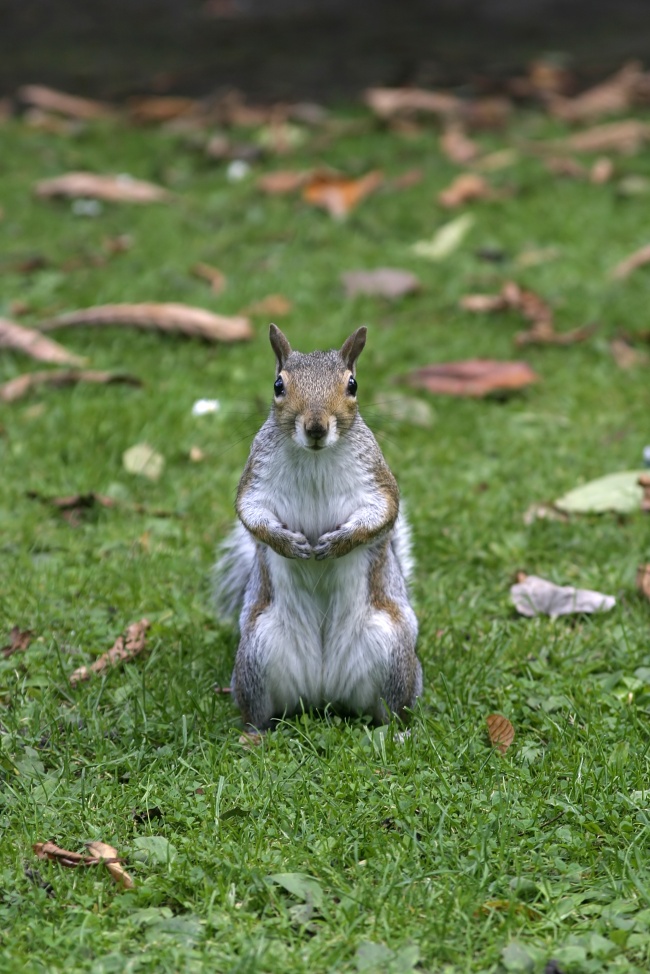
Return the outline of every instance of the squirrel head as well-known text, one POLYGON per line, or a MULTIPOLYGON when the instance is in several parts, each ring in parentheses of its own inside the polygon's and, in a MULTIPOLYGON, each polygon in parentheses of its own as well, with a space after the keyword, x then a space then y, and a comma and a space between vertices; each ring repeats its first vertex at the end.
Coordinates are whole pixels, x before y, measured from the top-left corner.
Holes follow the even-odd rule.
POLYGON ((276 356, 276 374, 273 410, 278 425, 301 447, 315 452, 334 445, 351 427, 358 413, 357 399, 356 362, 365 344, 367 329, 361 326, 344 343, 340 350, 320 351, 305 354, 292 350, 287 338, 276 325, 270 324, 270 341, 276 356))

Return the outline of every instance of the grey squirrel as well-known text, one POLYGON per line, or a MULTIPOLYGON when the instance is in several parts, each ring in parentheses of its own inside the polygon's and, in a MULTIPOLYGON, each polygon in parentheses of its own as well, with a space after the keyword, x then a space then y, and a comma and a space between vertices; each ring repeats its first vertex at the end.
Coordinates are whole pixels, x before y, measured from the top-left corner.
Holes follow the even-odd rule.
POLYGON ((366 327, 358 328, 338 350, 305 354, 292 350, 284 334, 272 323, 269 337, 277 362, 273 404, 268 417, 254 439, 236 495, 237 525, 223 544, 215 569, 215 597, 221 616, 239 614, 240 639, 232 677, 232 692, 249 731, 269 729, 275 719, 299 713, 302 708, 332 706, 347 713, 369 715, 379 724, 393 714, 402 720, 422 692, 422 670, 415 649, 418 627, 406 587, 412 570, 409 527, 399 508, 399 489, 373 434, 358 413, 356 363, 366 341, 366 327))

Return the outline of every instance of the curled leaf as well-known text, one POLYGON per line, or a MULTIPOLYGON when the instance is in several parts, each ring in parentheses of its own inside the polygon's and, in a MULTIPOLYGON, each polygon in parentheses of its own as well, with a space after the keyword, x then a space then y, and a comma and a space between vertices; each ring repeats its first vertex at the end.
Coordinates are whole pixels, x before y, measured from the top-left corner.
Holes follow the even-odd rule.
POLYGON ((47 112, 53 112, 76 119, 89 120, 113 117, 116 113, 112 106, 98 101, 70 95, 42 85, 29 84, 19 88, 17 93, 21 102, 47 112))
POLYGON ((410 247, 413 253, 432 261, 440 261, 451 255, 461 244, 467 234, 474 224, 474 217, 470 214, 462 214, 461 216, 440 226, 434 235, 430 240, 419 241, 410 247))
POLYGON ((111 649, 104 653, 89 667, 81 666, 70 675, 69 680, 73 687, 78 683, 90 679, 93 674, 98 674, 122 662, 131 660, 145 648, 146 640, 146 633, 150 626, 149 619, 143 618, 137 622, 129 624, 125 635, 118 637, 111 649))
POLYGON ((239 316, 229 317, 213 313, 204 309, 176 303, 148 303, 100 305, 48 319, 40 323, 40 328, 47 331, 69 326, 130 326, 143 329, 183 334, 198 337, 210 341, 237 341, 250 339, 253 333, 248 318, 239 316))
POLYGON ((39 331, 21 326, 7 319, 0 318, 0 348, 9 348, 22 352, 39 361, 55 364, 82 365, 85 360, 70 352, 57 342, 43 335, 39 331))
POLYGON ((547 615, 553 618, 569 614, 602 612, 611 610, 616 604, 616 598, 592 590, 578 589, 571 586, 559 586, 549 581, 534 575, 527 575, 511 587, 510 591, 513 602, 518 612, 525 616, 547 615))
POLYGON ((87 844, 90 852, 99 862, 103 862, 106 866, 114 881, 120 885, 125 889, 134 889, 134 883, 131 877, 122 865, 119 857, 115 848, 101 841, 94 841, 87 844))
POLYGON ((486 719, 490 741, 497 749, 504 756, 514 739, 515 733, 512 723, 502 715, 498 714, 491 714, 486 719))
POLYGON ((151 203, 169 200, 171 196, 166 189, 146 181, 135 179, 128 175, 102 175, 89 172, 71 172, 55 178, 43 180, 36 184, 36 195, 42 198, 57 197, 100 199, 109 202, 151 203))
POLYGON ((440 147, 444 155, 451 161, 460 165, 464 165, 476 159, 480 151, 479 145, 468 137, 463 126, 457 122, 451 122, 445 129, 440 139, 440 147))
POLYGON ((213 293, 217 295, 222 293, 226 285, 226 277, 222 271, 215 267, 202 263, 196 263, 192 269, 192 273, 197 277, 208 282, 211 286, 213 293))
POLYGON ((342 176, 319 173, 314 174, 304 187, 303 192, 303 197, 307 202, 324 208, 335 219, 342 219, 367 196, 376 190, 383 181, 383 174, 379 171, 373 171, 357 179, 350 179, 342 176))
POLYGON ((446 208, 455 208, 476 200, 493 198, 493 191, 486 179, 478 173, 464 173, 455 178, 448 187, 439 193, 438 198, 439 203, 446 208))

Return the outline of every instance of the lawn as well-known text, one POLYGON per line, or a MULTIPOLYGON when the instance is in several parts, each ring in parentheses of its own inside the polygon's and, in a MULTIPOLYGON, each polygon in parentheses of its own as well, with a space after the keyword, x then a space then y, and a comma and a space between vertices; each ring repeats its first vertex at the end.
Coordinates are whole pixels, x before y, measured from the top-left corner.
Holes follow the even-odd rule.
MULTIPOLYGON (((190 137, 105 121, 62 135, 14 121, 0 122, 0 314, 33 326, 50 314, 112 302, 175 301, 233 314, 270 294, 283 294, 293 307, 278 323, 300 351, 337 346, 361 323, 370 327, 358 372, 360 406, 395 473, 413 524, 417 566, 413 590, 426 688, 405 741, 389 728, 306 715, 284 723, 253 750, 240 744, 241 722, 230 698, 213 690, 228 684, 237 638, 211 611, 210 570, 216 546, 232 521, 234 492, 254 434, 270 402, 275 363, 267 338, 269 316, 253 313, 254 340, 230 345, 115 327, 60 330, 52 335, 99 369, 128 371, 144 384, 42 388, 0 411, 0 644, 15 625, 34 634, 28 649, 0 659, 0 971, 310 972, 541 972, 552 959, 565 974, 647 971, 650 960, 650 605, 635 588, 636 568, 650 559, 650 523, 643 513, 525 520, 525 511, 595 477, 640 466, 650 439, 648 363, 623 370, 610 353, 613 336, 648 331, 648 270, 612 282, 610 268, 648 240, 647 197, 620 190, 629 175, 650 179, 650 154, 614 157, 615 176, 603 185, 551 174, 537 155, 520 151, 510 165, 487 175, 498 196, 448 213, 435 199, 459 170, 441 154, 433 125, 402 134, 379 127, 358 107, 343 105, 327 138, 318 130, 288 156, 257 162, 241 182, 228 180, 227 165, 207 160, 190 137), (420 365, 476 356, 527 359, 541 381, 508 398, 453 398, 412 391, 397 380, 420 365), (354 176, 381 168, 386 182, 342 221, 292 195, 267 197, 255 185, 260 174, 326 164, 354 176), (510 279, 541 294, 554 307, 559 331, 597 321, 597 332, 580 345, 515 348, 513 338, 524 326, 518 313, 473 314, 458 307, 467 292, 493 292, 510 279), (89 206, 35 198, 35 181, 79 169, 122 173, 162 183, 175 194, 168 204, 89 206), (519 617, 508 589, 521 570, 616 596, 618 606, 607 614, 556 619, 519 617), (36 859, 31 846, 50 839, 76 853, 97 838, 116 847, 136 885, 124 891, 102 866, 72 869, 36 859), (422 281, 422 291, 398 301, 343 294, 341 272, 384 265, 411 270, 422 281), (152 622, 146 651, 136 659, 72 689, 69 674, 107 650, 130 623, 145 616, 152 622), (428 262, 410 249, 460 212, 472 212, 475 225, 444 261, 428 262), (156 482, 124 470, 123 451, 145 441, 165 458, 156 482), (516 738, 504 757, 489 743, 485 717, 497 711, 513 722, 516 738), (115 500, 65 517, 47 499, 91 491, 115 500), (219 297, 191 269, 200 262, 220 268, 228 283, 219 297), (521 268, 519 254, 554 247, 555 259, 521 268), (131 249, 106 257, 106 241, 127 234, 131 249), (218 398, 218 412, 193 416, 194 401, 218 398), (400 189, 390 181, 417 167, 422 181, 400 189)), ((484 153, 566 133, 566 128, 527 108, 503 131, 476 135, 484 153)), ((0 382, 43 366, 3 349, 0 382)))

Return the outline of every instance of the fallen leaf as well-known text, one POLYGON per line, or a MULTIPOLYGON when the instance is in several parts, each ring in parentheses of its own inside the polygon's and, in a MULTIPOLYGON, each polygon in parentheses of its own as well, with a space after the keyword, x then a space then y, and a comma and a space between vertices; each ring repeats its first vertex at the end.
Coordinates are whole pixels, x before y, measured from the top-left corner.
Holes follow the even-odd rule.
POLYGON ((469 138, 463 126, 457 122, 453 122, 446 127, 440 139, 440 148, 444 155, 451 161, 461 165, 465 165, 475 160, 481 151, 479 145, 469 138))
POLYGON ((47 331, 70 326, 130 326, 144 329, 183 334, 202 338, 209 341, 237 341, 250 339, 253 333, 248 318, 237 316, 231 317, 215 314, 204 309, 176 303, 158 303, 148 302, 136 304, 116 304, 93 307, 48 319, 40 323, 39 328, 47 331))
POLYGON ((367 196, 376 190, 383 181, 383 175, 380 171, 374 170, 357 179, 350 179, 342 176, 319 173, 314 174, 305 185, 303 189, 303 199, 312 204, 324 208, 334 219, 342 219, 367 196))
POLYGON ((491 130, 502 129, 508 122, 512 113, 512 104, 508 98, 501 96, 488 96, 469 100, 461 103, 461 117, 472 130, 491 130))
POLYGON ((264 192, 271 195, 280 195, 295 192, 302 188, 312 177, 313 170, 302 170, 298 171, 290 170, 281 170, 274 172, 265 174, 258 179, 257 183, 257 187, 264 192))
POLYGON ((124 636, 119 636, 111 649, 104 653, 90 666, 81 666, 70 675, 69 680, 73 688, 80 682, 89 680, 93 674, 99 674, 121 662, 130 661, 145 648, 146 640, 146 633, 150 626, 149 620, 145 618, 129 625, 124 636))
POLYGON ((631 513, 640 510, 643 494, 643 489, 638 482, 644 471, 626 471, 612 474, 590 481, 570 491, 555 501, 555 507, 568 513, 604 513, 608 512, 631 513))
POLYGON ((144 443, 139 443, 126 450, 123 454, 123 466, 127 472, 155 481, 159 479, 164 469, 164 457, 148 444, 144 443))
POLYGON ((518 346, 533 344, 545 344, 568 345, 585 340, 593 334, 597 326, 592 323, 567 332, 556 332, 553 323, 553 312, 549 305, 533 291, 524 289, 514 282, 506 282, 499 293, 495 295, 478 294, 466 295, 460 299, 460 306, 465 310, 482 313, 509 310, 519 311, 526 319, 532 322, 532 328, 516 335, 515 342, 518 346))
POLYGON ((137 377, 124 373, 115 373, 92 370, 57 370, 28 373, 16 377, 0 386, 0 402, 14 402, 24 397, 35 388, 44 385, 59 387, 76 384, 82 382, 97 384, 106 384, 123 383, 133 386, 141 386, 141 382, 137 377))
POLYGON ((619 368, 626 370, 632 369, 641 366, 647 365, 649 360, 647 353, 634 348, 630 343, 623 338, 615 338, 610 343, 610 350, 615 362, 619 368))
POLYGON ((497 749, 504 756, 514 739, 515 733, 513 725, 508 719, 501 715, 496 713, 488 716, 486 719, 490 741, 497 749))
POLYGON ((163 123, 175 119, 197 113, 200 107, 199 102, 192 98, 177 96, 143 96, 129 98, 127 102, 127 109, 130 119, 135 122, 141 124, 163 123))
POLYGON ((579 162, 574 158, 570 156, 552 156, 545 160, 545 167, 549 173, 555 176, 582 179, 587 178, 587 169, 579 162))
POLYGON ((467 360, 430 365, 407 374, 404 378, 411 385, 438 394, 458 396, 481 397, 494 393, 509 393, 525 387, 539 380, 539 377, 525 361, 498 361, 486 359, 470 359, 467 360))
POLYGON ((58 861, 61 865, 71 868, 78 866, 92 866, 97 865, 100 860, 95 856, 80 854, 60 848, 53 842, 47 841, 43 843, 35 843, 33 846, 33 851, 39 859, 46 859, 54 861, 58 861))
POLYGON ((222 293, 226 286, 226 276, 219 269, 203 263, 198 263, 192 267, 192 273, 196 276, 209 283, 214 294, 218 295, 222 293))
POLYGON ((572 76, 564 64, 552 55, 548 57, 537 58, 529 64, 527 80, 532 91, 526 92, 526 98, 533 92, 541 96, 546 100, 548 95, 557 94, 565 94, 571 89, 573 81, 572 76))
POLYGON ((366 271, 362 270, 343 273, 341 278, 347 297, 353 297, 358 294, 383 297, 394 299, 416 292, 421 289, 421 282, 415 275, 407 271, 385 267, 366 271))
POLYGON ((650 243, 637 250, 614 267, 610 274, 611 279, 621 280, 626 278, 634 271, 650 262, 650 243))
POLYGON ((36 491, 26 491, 26 496, 32 499, 37 500, 60 511, 65 519, 74 526, 78 523, 83 512, 97 506, 109 509, 117 507, 158 518, 178 517, 183 516, 177 512, 163 509, 152 509, 145 505, 128 503, 93 491, 85 493, 54 497, 45 496, 36 491))
POLYGON ((21 630, 18 626, 14 626, 11 631, 9 636, 10 642, 6 645, 0 648, 0 653, 4 658, 8 658, 18 652, 22 652, 26 650, 32 641, 34 634, 31 630, 21 630))
POLYGON ((592 613, 611 610, 616 604, 616 598, 595 591, 575 588, 571 586, 559 586, 535 575, 528 575, 511 587, 510 592, 514 604, 518 612, 525 616, 547 615, 553 618, 563 615, 581 613, 592 613))
POLYGON ((640 63, 635 61, 624 65, 615 75, 577 96, 572 98, 557 96, 551 98, 548 103, 549 112, 554 117, 567 122, 589 122, 606 115, 623 112, 634 104, 637 92, 644 79, 644 75, 640 63))
POLYGON ((152 183, 136 179, 128 175, 102 175, 89 172, 72 172, 61 176, 40 181, 36 184, 35 191, 40 198, 58 197, 99 199, 110 202, 150 203, 170 200, 171 195, 166 189, 152 183))
POLYGON ((646 513, 650 513, 650 474, 644 473, 639 476, 637 483, 643 491, 641 502, 641 510, 646 513))
POLYGON ((30 105, 48 112, 55 112, 76 119, 89 120, 114 117, 116 113, 113 107, 105 103, 67 94, 45 86, 37 85, 24 85, 18 89, 17 96, 24 105, 30 105))
POLYGON ((464 173, 455 178, 450 185, 438 194, 438 202, 446 208, 456 208, 472 201, 493 198, 493 191, 488 182, 480 175, 476 173, 464 173))
POLYGON ((439 261, 445 259, 458 249, 467 234, 474 224, 474 217, 469 214, 463 214, 453 220, 440 226, 431 240, 419 241, 411 247, 412 252, 417 255, 433 261, 439 261))
POLYGON ((99 862, 103 862, 106 866, 114 881, 120 885, 125 889, 134 889, 134 883, 131 877, 122 865, 119 857, 115 848, 100 841, 91 841, 87 846, 91 854, 96 857, 99 862))
POLYGON ((650 600, 650 564, 643 564, 645 565, 640 565, 637 571, 636 582, 637 588, 642 595, 647 599, 650 600))
POLYGON ((491 172, 500 170, 511 166, 519 160, 519 153, 514 149, 508 148, 495 151, 475 160, 473 168, 483 172, 491 172))
POLYGON ((364 93, 364 101, 379 118, 389 119, 399 114, 411 115, 420 112, 438 115, 444 118, 451 118, 460 114, 462 103, 460 99, 455 96, 445 92, 428 91, 416 88, 369 88, 364 93))
MULTIPOLYGON (((634 119, 624 120, 593 127, 570 136, 563 140, 557 140, 546 145, 547 149, 563 151, 605 153, 611 151, 626 155, 636 154, 642 145, 650 139, 650 124, 634 119)), ((544 144, 538 143, 536 147, 544 151, 544 144)))
POLYGON ((261 316, 271 318, 284 316, 291 312, 293 305, 286 297, 280 294, 271 294, 258 301, 253 303, 242 310, 241 314, 256 316, 261 316))
POLYGON ((566 522, 570 519, 567 514, 557 510, 554 505, 542 503, 533 503, 528 507, 523 516, 523 521, 525 525, 529 526, 536 520, 549 520, 566 522))
POLYGON ((60 364, 83 365, 84 359, 70 352, 61 345, 43 335, 39 331, 16 324, 8 319, 0 318, 0 348, 10 348, 24 353, 37 360, 50 363, 60 364))
POLYGON ((397 422, 423 428, 430 428, 435 423, 435 412, 430 403, 423 399, 410 396, 392 396, 387 400, 375 400, 372 407, 376 412, 397 422))

